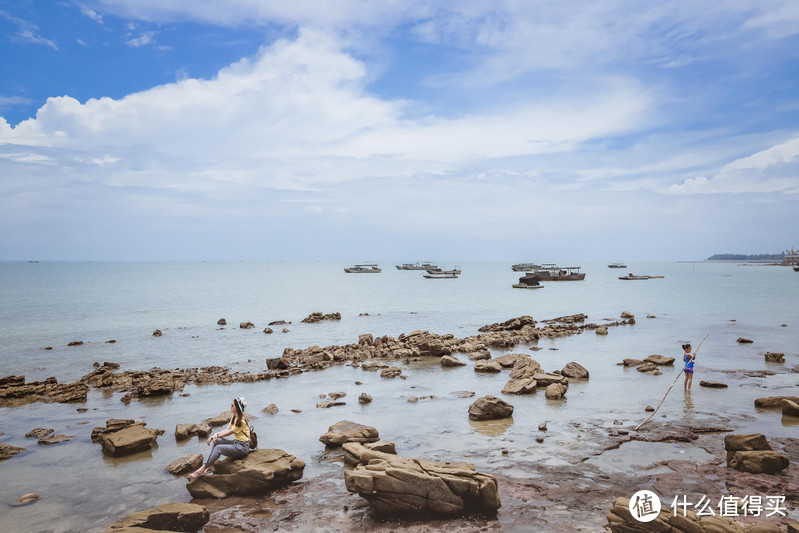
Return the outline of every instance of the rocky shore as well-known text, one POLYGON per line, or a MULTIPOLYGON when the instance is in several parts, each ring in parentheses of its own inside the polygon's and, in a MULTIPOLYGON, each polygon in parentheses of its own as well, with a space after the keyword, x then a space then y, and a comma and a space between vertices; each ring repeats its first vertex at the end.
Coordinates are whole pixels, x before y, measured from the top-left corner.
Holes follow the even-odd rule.
MULTIPOLYGON (((191 503, 184 501, 134 513, 111 524, 105 532, 145 531, 399 531, 610 531, 616 533, 644 531, 761 533, 798 531, 795 507, 799 501, 799 439, 734 433, 740 420, 721 415, 690 423, 654 421, 636 432, 636 420, 598 421, 570 427, 566 419, 547 425, 544 417, 525 445, 494 450, 501 459, 490 470, 456 457, 430 459, 413 453, 413 458, 393 442, 380 440, 378 428, 343 419, 319 437, 319 456, 301 458, 281 449, 258 449, 242 460, 220 460, 213 474, 185 484, 191 503), (650 527, 637 522, 628 511, 633 488, 648 488, 662 495, 683 494, 692 499, 730 495, 783 495, 792 515, 773 517, 740 516, 727 520, 703 518, 695 513, 678 519, 670 515, 669 503, 650 527), (612 454, 634 454, 636 443, 644 445, 681 443, 703 453, 703 461, 649 458, 646 468, 615 470, 605 466, 612 454), (552 457, 540 457, 528 447, 547 440, 556 426, 563 446, 552 457), (302 479, 308 461, 314 461, 323 473, 311 479, 302 479)), ((121 370, 115 362, 96 363, 94 369, 75 383, 59 384, 54 378, 27 384, 23 375, 0 378, 0 407, 13 407, 35 402, 60 403, 86 402, 89 390, 118 395, 124 404, 182 392, 187 385, 229 385, 285 378, 340 365, 380 372, 382 379, 401 384, 408 362, 432 359, 445 369, 440 372, 473 372, 496 382, 496 396, 478 394, 462 412, 452 413, 480 424, 512 419, 515 403, 537 393, 551 406, 567 400, 578 383, 593 379, 585 367, 574 361, 545 369, 527 353, 509 353, 493 358, 490 350, 512 351, 544 339, 555 339, 591 331, 604 336, 608 328, 635 324, 634 316, 626 311, 620 320, 593 324, 582 313, 539 322, 528 315, 481 327, 478 334, 462 338, 420 330, 395 337, 362 335, 352 344, 284 350, 281 357, 265 359, 266 368, 258 372, 235 372, 220 366, 184 369, 121 370)), ((131 419, 110 419, 90 435, 105 456, 118 457, 153 449, 165 431, 131 419)), ((227 412, 213 419, 176 422, 175 442, 206 435, 212 426, 227 423, 227 412)), ((655 376, 674 366, 674 358, 651 354, 641 359, 626 359, 621 364, 655 376)), ((780 410, 785 417, 797 417, 799 398, 789 394, 759 398, 752 408, 780 410)), ((196 454, 175 459, 166 469, 177 477, 195 469, 203 456, 196 454)), ((320 393, 319 409, 344 405, 346 392, 320 393)), ((340 320, 340 314, 312 313, 303 322, 312 324, 324 320, 340 320)), ((436 395, 414 394, 406 402, 437 401, 449 391, 436 391, 436 395)), ((26 450, 0 443, 0 461, 26 450)), ((48 439, 54 430, 39 428, 30 432, 30 438, 48 439)), ((725 383, 706 381, 701 385, 724 392, 725 383)), ((366 405, 374 399, 364 391, 355 405, 366 405)), ((281 411, 271 404, 262 411, 274 415, 281 411)), ((460 399, 474 396, 473 392, 461 391, 460 399)))

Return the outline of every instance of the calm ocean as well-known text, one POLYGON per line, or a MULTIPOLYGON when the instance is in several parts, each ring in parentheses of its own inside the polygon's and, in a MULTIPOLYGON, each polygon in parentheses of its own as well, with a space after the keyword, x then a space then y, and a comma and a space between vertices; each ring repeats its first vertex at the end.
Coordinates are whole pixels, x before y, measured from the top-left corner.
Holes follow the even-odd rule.
MULTIPOLYGON (((648 376, 616 365, 624 358, 659 354, 681 357, 680 343, 711 335, 699 353, 692 399, 685 400, 679 383, 658 414, 674 420, 697 419, 719 413, 736 418, 740 427, 766 433, 770 437, 796 435, 796 427, 783 422, 778 412, 755 413, 754 397, 798 393, 796 374, 785 370, 799 364, 799 273, 784 267, 727 263, 628 263, 628 269, 610 269, 603 263, 577 263, 587 275, 582 282, 549 282, 539 291, 511 289, 519 276, 507 263, 462 263, 460 279, 425 280, 419 271, 396 271, 395 262, 381 262, 382 274, 344 274, 342 263, 156 262, 44 262, 0 262, 0 376, 24 374, 29 381, 55 376, 61 382, 74 381, 93 370, 93 362, 120 362, 122 371, 224 365, 237 371, 265 369, 264 358, 280 356, 284 349, 356 343, 360 334, 397 335, 421 329, 463 337, 476 334, 479 326, 526 314, 540 320, 584 312, 591 323, 616 318, 625 310, 635 313, 636 325, 611 328, 607 337, 591 333, 538 342, 541 352, 518 346, 551 372, 574 360, 590 370, 591 380, 571 386, 563 402, 547 402, 542 394, 505 398, 516 406, 512 424, 488 426, 470 423, 466 412, 473 399, 458 398, 450 392, 466 390, 499 396, 507 377, 475 374, 470 366, 444 371, 433 360, 409 364, 405 380, 383 380, 378 374, 342 366, 281 380, 228 386, 186 387, 190 396, 122 405, 119 396, 90 392, 83 415, 75 410, 83 405, 42 404, 0 409, 0 441, 29 450, 0 464, 0 507, 31 491, 40 494, 39 502, 25 507, 4 507, 1 527, 11 531, 100 531, 129 512, 175 501, 190 501, 183 480, 164 472, 164 466, 183 455, 208 452, 203 442, 176 443, 172 433, 177 423, 196 422, 225 410, 233 396, 247 396, 263 446, 283 448, 308 462, 303 481, 338 472, 342 465, 325 462, 319 437, 333 422, 348 419, 376 426, 384 439, 395 441, 400 455, 471 461, 480 469, 525 477, 524 464, 506 464, 497 450, 530 451, 536 426, 546 420, 550 428, 546 443, 532 450, 558 462, 558 450, 574 438, 574 423, 637 422, 646 404, 657 405, 679 369, 666 370, 662 376, 648 376), (91 429, 111 418, 144 419, 149 426, 167 430, 153 451, 125 459, 109 459, 89 440, 91 429), (57 446, 40 446, 23 435, 38 426, 76 437, 57 446), (347 391, 347 406, 316 410, 320 393, 347 391), (341 312, 342 321, 302 324, 300 320, 312 312, 341 312), (768 378, 743 378, 723 371, 740 369, 776 371, 768 378), (730 389, 715 390, 699 388, 700 378, 729 382, 730 389), (288 332, 262 333, 269 321, 289 320, 288 332), (618 281, 626 272, 666 276, 645 281, 618 281), (766 351, 785 352, 785 365, 763 362, 766 351), (376 401, 363 407, 357 401, 358 392, 369 392, 376 401), (277 404, 281 412, 273 417, 260 412, 269 402, 277 404), (406 398, 431 394, 439 398, 412 404, 406 398), (239 322, 253 321, 255 329, 238 329, 239 322), (754 340, 752 345, 737 344, 739 336, 754 340), (83 346, 67 347, 70 341, 84 341, 83 346), (225 329, 216 325, 219 318, 228 320, 225 329)), ((663 453, 680 453, 675 446, 663 453)))

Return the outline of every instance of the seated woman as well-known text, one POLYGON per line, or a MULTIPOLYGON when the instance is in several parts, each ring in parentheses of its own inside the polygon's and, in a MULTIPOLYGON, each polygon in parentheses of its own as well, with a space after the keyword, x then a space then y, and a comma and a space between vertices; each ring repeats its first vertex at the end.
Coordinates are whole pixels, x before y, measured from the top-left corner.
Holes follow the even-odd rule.
POLYGON ((200 468, 187 476, 192 480, 198 478, 207 473, 213 472, 213 464, 222 455, 234 458, 242 458, 247 456, 250 450, 250 428, 247 422, 244 412, 247 405, 245 398, 240 397, 234 399, 231 405, 233 416, 225 429, 214 434, 208 438, 207 445, 213 443, 212 448, 206 461, 200 468), (223 438, 233 434, 233 439, 223 438))

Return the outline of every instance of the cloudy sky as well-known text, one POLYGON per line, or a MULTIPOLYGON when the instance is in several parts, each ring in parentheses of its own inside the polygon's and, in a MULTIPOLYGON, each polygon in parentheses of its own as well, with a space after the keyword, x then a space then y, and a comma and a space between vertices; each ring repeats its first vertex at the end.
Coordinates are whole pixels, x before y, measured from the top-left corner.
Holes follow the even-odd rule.
POLYGON ((417 1, 314 0, 285 2, 254 0, 28 0, 0 3, 0 259, 405 260, 611 261, 701 259, 715 253, 770 253, 799 245, 799 5, 795 0, 756 0, 643 2, 639 0, 417 1))

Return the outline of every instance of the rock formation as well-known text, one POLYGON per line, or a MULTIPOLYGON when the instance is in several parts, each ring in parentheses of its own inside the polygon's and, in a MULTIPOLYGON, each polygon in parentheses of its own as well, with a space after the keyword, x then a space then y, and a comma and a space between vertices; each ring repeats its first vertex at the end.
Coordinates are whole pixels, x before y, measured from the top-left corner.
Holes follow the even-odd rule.
POLYGON ((494 515, 501 505, 495 476, 477 472, 472 464, 457 462, 435 462, 411 458, 403 458, 396 455, 368 449, 357 445, 348 445, 347 451, 351 456, 359 458, 360 463, 355 469, 345 471, 345 483, 348 491, 357 493, 368 501, 377 513, 388 515, 400 514, 404 516, 423 515, 455 515, 467 512, 476 512, 494 515))
POLYGON ((356 442, 363 443, 379 441, 379 436, 376 428, 349 421, 341 421, 329 427, 328 432, 321 436, 319 440, 327 446, 334 447, 338 447, 347 442, 356 442))
POLYGON ((163 434, 164 430, 145 427, 146 423, 129 420, 110 419, 106 423, 106 428, 98 427, 93 429, 91 437, 93 442, 99 442, 102 446, 104 453, 113 456, 124 456, 150 449, 156 444, 157 437, 163 434))

